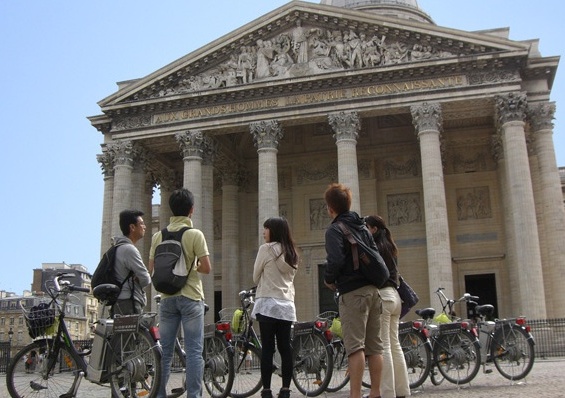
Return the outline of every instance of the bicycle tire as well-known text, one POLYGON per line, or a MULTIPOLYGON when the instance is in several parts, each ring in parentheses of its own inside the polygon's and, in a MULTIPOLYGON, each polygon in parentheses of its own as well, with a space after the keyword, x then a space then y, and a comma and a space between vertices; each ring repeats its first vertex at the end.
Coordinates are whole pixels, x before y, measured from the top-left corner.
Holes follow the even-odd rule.
POLYGON ((465 329, 461 329, 456 333, 440 334, 436 341, 434 342, 433 355, 435 365, 446 380, 456 385, 469 383, 477 374, 480 368, 481 362, 480 344, 474 335, 465 329))
POLYGON ((246 398, 255 394, 262 388, 261 375, 261 350, 254 346, 242 340, 237 340, 233 342, 234 376, 230 394, 234 398, 246 398))
POLYGON ((234 380, 234 353, 232 347, 223 335, 215 335, 204 339, 204 350, 203 355, 205 367, 204 368, 204 384, 207 391, 212 398, 226 398, 231 391, 234 380))
POLYGON ((113 335, 110 343, 112 348, 112 352, 110 356, 109 371, 110 376, 109 380, 113 396, 144 396, 148 398, 153 398, 157 395, 158 387, 162 381, 161 368, 162 353, 159 345, 157 345, 148 331, 142 329, 137 332, 119 333, 113 335))
POLYGON ((61 343, 55 356, 57 360, 52 363, 51 369, 47 369, 49 363, 47 359, 53 351, 53 340, 37 340, 28 345, 15 354, 8 366, 6 376, 8 392, 12 398, 37 397, 47 398, 58 397, 71 392, 82 368, 78 366, 77 362, 69 349, 61 343), (36 358, 32 364, 25 364, 27 358, 36 358))
POLYGON ((432 366, 429 374, 431 383, 435 386, 439 386, 445 379, 443 375, 438 371, 436 366, 432 366))
POLYGON ((419 387, 424 383, 430 373, 432 361, 432 352, 427 338, 420 333, 413 330, 411 330, 405 333, 399 334, 400 344, 404 353, 404 356, 408 373, 409 383, 410 388, 413 389, 419 387))
POLYGON ((167 381, 167 398, 176 398, 182 395, 186 392, 186 359, 185 354, 178 340, 176 340, 174 348, 173 357, 169 371, 169 375, 167 381))
POLYGON ((519 380, 524 378, 528 375, 532 368, 535 360, 534 341, 531 337, 521 326, 513 324, 514 325, 504 325, 495 331, 494 335, 491 341, 490 354, 495 366, 501 375, 510 380, 519 380))
POLYGON ((332 375, 331 379, 326 388, 326 392, 336 392, 344 388, 347 384, 349 382, 348 357, 345 351, 345 348, 342 339, 332 342, 333 358, 333 368, 332 375))
POLYGON ((325 391, 332 377, 333 367, 333 354, 332 349, 323 335, 319 333, 315 332, 314 333, 296 336, 293 340, 293 372, 292 377, 295 385, 300 392, 306 396, 317 396, 325 391))

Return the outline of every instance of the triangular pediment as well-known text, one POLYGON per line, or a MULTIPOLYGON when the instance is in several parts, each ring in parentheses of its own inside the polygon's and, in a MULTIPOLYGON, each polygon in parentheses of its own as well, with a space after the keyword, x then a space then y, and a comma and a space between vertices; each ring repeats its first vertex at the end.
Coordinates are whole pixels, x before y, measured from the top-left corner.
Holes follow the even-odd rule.
POLYGON ((366 12, 297 1, 293 1, 206 45, 145 77, 122 84, 116 93, 99 102, 102 109, 110 111, 124 105, 167 100, 176 101, 185 97, 222 91, 221 97, 237 98, 243 95, 237 93, 264 83, 283 84, 300 79, 343 72, 374 71, 385 69, 416 69, 422 72, 427 66, 440 64, 443 69, 449 69, 449 65, 467 62, 496 62, 499 68, 504 68, 504 63, 515 67, 517 63, 525 63, 531 43, 517 42, 492 34, 468 32, 440 27, 430 24, 390 18, 366 12))

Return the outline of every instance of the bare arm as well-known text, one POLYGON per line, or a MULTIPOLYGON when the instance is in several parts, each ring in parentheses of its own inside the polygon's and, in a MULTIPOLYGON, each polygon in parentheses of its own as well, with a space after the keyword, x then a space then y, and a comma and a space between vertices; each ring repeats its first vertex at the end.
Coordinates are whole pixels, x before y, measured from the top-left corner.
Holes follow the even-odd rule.
MULTIPOLYGON (((209 256, 203 256, 198 259, 198 264, 196 270, 200 273, 204 274, 208 274, 210 273, 212 268, 209 256)), ((149 264, 151 265, 151 261, 149 264)))

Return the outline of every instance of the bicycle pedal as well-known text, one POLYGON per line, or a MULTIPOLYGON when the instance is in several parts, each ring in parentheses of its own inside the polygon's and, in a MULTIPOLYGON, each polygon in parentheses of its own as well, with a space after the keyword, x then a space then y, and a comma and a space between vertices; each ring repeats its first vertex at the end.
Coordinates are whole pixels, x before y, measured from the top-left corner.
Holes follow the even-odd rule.
POLYGON ((319 379, 318 379, 314 381, 313 384, 320 385, 324 382, 323 381, 319 379))
POLYGON ((493 370, 491 369, 487 369, 483 372, 486 374, 489 374, 493 372, 493 370))

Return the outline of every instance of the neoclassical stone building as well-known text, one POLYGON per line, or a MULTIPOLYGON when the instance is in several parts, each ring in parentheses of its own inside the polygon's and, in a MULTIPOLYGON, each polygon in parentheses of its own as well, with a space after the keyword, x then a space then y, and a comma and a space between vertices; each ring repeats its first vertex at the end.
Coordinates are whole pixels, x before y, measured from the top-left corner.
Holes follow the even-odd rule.
MULTIPOLYGON (((542 57, 536 41, 509 41, 507 28, 472 33, 438 26, 413 0, 324 0, 319 4, 293 1, 140 79, 119 83, 118 91, 99 102, 102 114, 89 118, 104 139, 98 160, 104 172, 104 202, 102 220, 102 251, 108 247, 111 236, 119 233, 118 212, 125 208, 139 208, 150 214, 154 193, 161 194, 160 229, 168 223, 167 197, 174 188, 185 186, 195 194, 197 205, 192 221, 207 235, 215 274, 203 277, 208 302, 215 309, 237 306, 237 292, 252 285, 251 275, 255 254, 260 243, 263 219, 281 214, 289 219, 302 258, 296 281, 299 318, 306 321, 331 304, 331 297, 321 283, 320 265, 325 261, 324 232, 329 222, 322 195, 329 183, 339 181, 351 187, 354 196, 353 209, 364 215, 379 213, 387 220, 400 248, 400 268, 421 296, 421 305, 439 306, 434 291, 441 286, 451 298, 468 291, 495 305, 501 318, 522 314, 532 318, 565 317, 565 225, 565 214, 552 137, 555 105, 549 99, 559 57, 542 57)), ((139 246, 147 260, 151 234, 139 246)))

